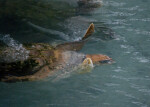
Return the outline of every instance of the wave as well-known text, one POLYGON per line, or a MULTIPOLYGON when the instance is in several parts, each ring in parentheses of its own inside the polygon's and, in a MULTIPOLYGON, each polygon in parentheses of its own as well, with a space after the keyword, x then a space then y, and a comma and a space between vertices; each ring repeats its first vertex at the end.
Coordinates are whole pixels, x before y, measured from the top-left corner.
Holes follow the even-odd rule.
POLYGON ((28 22, 29 25, 37 29, 46 33, 57 35, 66 40, 69 40, 69 36, 65 34, 62 32, 50 29, 45 28, 34 24, 30 22, 28 22))

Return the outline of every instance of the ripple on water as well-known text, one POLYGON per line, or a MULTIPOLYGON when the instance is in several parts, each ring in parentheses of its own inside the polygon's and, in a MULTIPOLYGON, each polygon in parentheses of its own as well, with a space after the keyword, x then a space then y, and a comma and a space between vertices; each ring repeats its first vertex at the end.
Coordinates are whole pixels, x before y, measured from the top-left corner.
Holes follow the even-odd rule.
POLYGON ((132 101, 132 103, 138 106, 144 107, 148 107, 148 106, 140 102, 134 101, 132 101))
POLYGON ((103 105, 107 106, 111 106, 111 104, 109 103, 103 103, 103 105))
POLYGON ((149 95, 150 97, 150 89, 148 89, 144 86, 133 84, 131 84, 130 87, 135 89, 140 92, 144 93, 145 95, 149 95))
POLYGON ((130 92, 131 93, 120 90, 116 90, 114 91, 120 95, 122 95, 128 98, 129 99, 131 100, 127 103, 131 103, 134 104, 138 106, 145 107, 149 107, 147 105, 143 103, 143 99, 142 99, 138 97, 136 96, 138 95, 135 96, 130 92))
POLYGON ((116 30, 120 29, 124 29, 126 27, 124 26, 121 25, 112 27, 114 29, 118 29, 116 30))
POLYGON ((150 61, 144 57, 138 57, 136 58, 139 62, 144 63, 148 63, 150 61))
POLYGON ((149 63, 150 62, 149 59, 143 56, 142 56, 140 52, 134 52, 133 55, 134 57, 131 58, 134 60, 136 60, 141 63, 149 63))
POLYGON ((135 6, 135 7, 123 8, 118 8, 121 10, 131 11, 135 11, 138 12, 136 11, 140 12, 145 10, 143 8, 142 10, 139 6, 135 6))
POLYGON ((112 71, 117 72, 128 72, 124 70, 120 67, 118 67, 112 71))
POLYGON ((110 83, 106 83, 105 85, 110 87, 114 87, 112 86, 117 87, 115 86, 120 86, 120 84, 110 83))
POLYGON ((128 93, 124 91, 119 90, 115 90, 115 92, 123 95, 130 98, 139 99, 137 98, 131 94, 128 93))
POLYGON ((110 13, 104 16, 110 17, 111 15, 111 17, 113 16, 117 17, 116 16, 118 17, 119 16, 133 16, 137 14, 135 13, 130 13, 120 12, 114 11, 110 11, 110 13))
POLYGON ((150 31, 146 31, 142 30, 135 28, 137 29, 130 28, 125 29, 130 32, 133 32, 134 34, 143 35, 148 35, 149 36, 150 35, 150 31))
POLYGON ((125 5, 127 4, 124 2, 122 2, 118 3, 120 2, 111 1, 107 1, 105 2, 104 0, 104 5, 107 6, 120 7, 124 6, 125 5))
POLYGON ((98 87, 90 87, 88 88, 95 90, 93 91, 101 92, 105 92, 107 91, 98 87))
POLYGON ((116 20, 111 21, 113 20, 109 20, 105 23, 112 25, 116 25, 115 26, 117 25, 124 26, 132 25, 130 24, 128 24, 127 21, 128 20, 122 19, 114 19, 116 20))
POLYGON ((140 19, 136 18, 132 18, 128 20, 131 21, 139 21, 146 22, 150 22, 150 18, 144 18, 140 19))
POLYGON ((113 75, 110 77, 117 79, 123 80, 128 82, 129 80, 130 82, 129 78, 124 78, 126 77, 120 76, 113 75))

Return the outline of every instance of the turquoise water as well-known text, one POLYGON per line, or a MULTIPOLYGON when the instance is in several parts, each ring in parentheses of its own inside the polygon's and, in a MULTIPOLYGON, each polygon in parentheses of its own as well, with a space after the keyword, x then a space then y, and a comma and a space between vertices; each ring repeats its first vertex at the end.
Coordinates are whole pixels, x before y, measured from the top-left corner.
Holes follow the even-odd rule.
MULTIPOLYGON (((66 41, 74 41, 80 39, 84 33, 90 22, 94 22, 96 29, 94 34, 89 41, 88 41, 80 52, 85 53, 100 53, 105 54, 113 58, 115 63, 111 65, 96 66, 90 73, 81 74, 75 73, 60 79, 56 81, 52 81, 48 78, 44 80, 40 81, 31 82, 15 83, 10 84, 6 83, 0 83, 0 106, 3 107, 70 107, 150 107, 150 48, 149 50, 150 42, 150 31, 149 27, 150 19, 149 8, 150 1, 146 0, 126 0, 122 1, 118 0, 104 0, 102 7, 94 10, 90 13, 86 13, 79 16, 70 17, 63 21, 58 24, 60 28, 56 28, 51 30, 45 29, 44 31, 41 27, 33 26, 36 30, 37 35, 43 34, 44 36, 40 36, 38 40, 35 34, 35 39, 30 39, 30 41, 35 42, 46 42, 56 44, 66 41), (50 35, 56 35, 59 37, 51 39, 50 35), (67 30, 62 30, 61 27, 67 30), (38 32, 39 29, 42 32, 38 32)), ((16 35, 12 35, 14 39, 15 39, 21 42, 29 40, 29 37, 25 38, 24 39, 16 35)), ((70 5, 75 5, 74 2, 69 1, 70 5)))

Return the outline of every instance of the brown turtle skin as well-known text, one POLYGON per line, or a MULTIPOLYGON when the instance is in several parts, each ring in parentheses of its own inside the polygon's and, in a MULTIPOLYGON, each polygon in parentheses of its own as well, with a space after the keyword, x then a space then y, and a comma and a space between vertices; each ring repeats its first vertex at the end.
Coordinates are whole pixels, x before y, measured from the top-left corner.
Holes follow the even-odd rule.
MULTIPOLYGON (((29 56, 27 60, 12 62, 7 63, 5 62, 1 62, 0 65, 0 73, 1 73, 0 77, 0 81, 7 82, 27 81, 39 80, 47 77, 52 75, 59 70, 65 68, 66 64, 67 63, 65 63, 67 59, 64 59, 64 54, 62 54, 63 52, 68 51, 79 51, 83 46, 87 40, 87 39, 94 31, 94 24, 91 24, 88 29, 85 35, 81 41, 67 43, 61 44, 55 47, 51 46, 52 45, 42 43, 38 43, 28 44, 24 45, 24 49, 25 47, 29 52, 29 56)), ((86 58, 91 58, 94 64, 99 63, 103 61, 111 61, 112 59, 105 55, 97 54, 95 54, 91 55, 89 54, 84 57, 86 58)))

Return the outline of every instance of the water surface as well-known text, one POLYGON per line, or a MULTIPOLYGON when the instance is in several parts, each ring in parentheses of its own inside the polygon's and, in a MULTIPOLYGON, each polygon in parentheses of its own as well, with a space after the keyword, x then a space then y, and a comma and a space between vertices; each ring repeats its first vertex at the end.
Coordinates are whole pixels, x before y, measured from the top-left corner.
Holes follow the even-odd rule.
MULTIPOLYGON (((150 1, 146 0, 127 0, 123 1, 117 0, 103 0, 103 6, 90 12, 83 14, 76 14, 58 23, 55 27, 51 28, 51 26, 46 25, 41 26, 36 23, 30 22, 35 25, 29 27, 34 27, 34 31, 24 33, 25 34, 31 33, 27 37, 20 35, 19 36, 16 34, 24 34, 22 33, 17 33, 17 31, 12 35, 14 39, 24 43, 28 40, 32 42, 45 42, 58 44, 67 41, 73 41, 78 40, 81 38, 89 24, 89 23, 94 22, 96 29, 95 33, 91 38, 86 44, 80 52, 93 54, 94 53, 100 53, 108 55, 114 59, 115 63, 111 65, 96 66, 90 73, 83 74, 75 73, 60 79, 52 82, 50 78, 41 81, 29 82, 6 84, 8 83, 0 83, 0 106, 5 107, 10 107, 8 106, 17 107, 149 107, 150 105, 150 48, 149 50, 150 42, 150 31, 149 27, 150 19, 149 8, 150 1)), ((69 2, 70 5, 76 6, 75 2, 72 0, 74 2, 69 2)))

